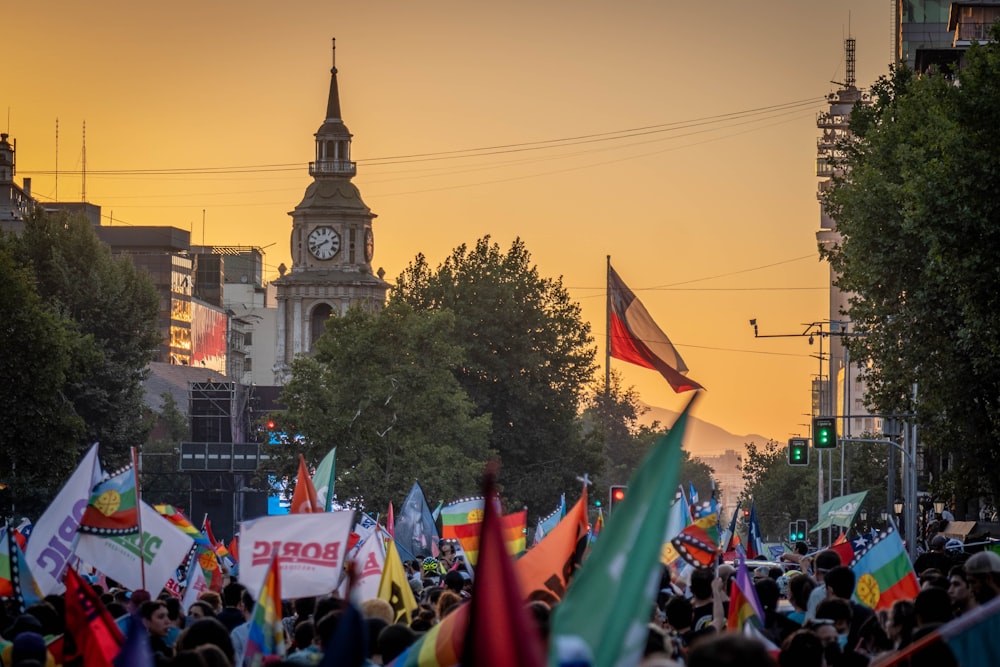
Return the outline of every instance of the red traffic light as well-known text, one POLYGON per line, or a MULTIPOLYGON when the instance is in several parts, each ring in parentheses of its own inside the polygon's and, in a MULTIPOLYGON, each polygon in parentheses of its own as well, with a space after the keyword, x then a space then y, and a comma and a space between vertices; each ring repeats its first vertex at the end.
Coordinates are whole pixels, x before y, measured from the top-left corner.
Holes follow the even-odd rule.
POLYGON ((612 491, 612 501, 620 501, 624 499, 625 495, 625 490, 621 488, 617 488, 612 491))
POLYGON ((609 489, 609 511, 612 511, 620 503, 624 501, 627 489, 627 485, 611 485, 609 489))
POLYGON ((275 422, 272 420, 268 420, 266 426, 269 431, 273 431, 275 427, 275 422))

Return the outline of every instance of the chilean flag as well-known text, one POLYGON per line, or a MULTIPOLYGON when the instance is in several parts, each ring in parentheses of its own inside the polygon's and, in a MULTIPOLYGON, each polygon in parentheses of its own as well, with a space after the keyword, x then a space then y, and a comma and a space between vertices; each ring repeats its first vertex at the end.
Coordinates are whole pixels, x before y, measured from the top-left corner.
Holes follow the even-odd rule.
POLYGON ((657 371, 662 375, 677 393, 704 388, 700 384, 685 376, 688 368, 665 333, 659 328, 641 302, 623 282, 608 262, 609 349, 611 357, 657 371))

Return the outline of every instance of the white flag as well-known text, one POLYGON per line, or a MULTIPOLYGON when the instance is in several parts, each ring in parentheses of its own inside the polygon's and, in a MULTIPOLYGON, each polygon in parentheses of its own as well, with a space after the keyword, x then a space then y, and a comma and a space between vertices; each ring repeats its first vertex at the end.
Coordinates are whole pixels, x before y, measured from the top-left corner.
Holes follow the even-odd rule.
POLYGON ((384 534, 381 530, 376 530, 360 546, 353 559, 356 565, 357 579, 355 585, 358 597, 362 601, 378 597, 379 588, 386 557, 384 534))
POLYGON ((102 473, 98 460, 98 445, 94 443, 65 485, 34 526, 26 548, 28 562, 42 595, 57 594, 64 590, 63 577, 77 542, 79 522, 88 503, 92 489, 101 479, 102 473))
POLYGON ((168 582, 193 545, 193 539, 179 530, 145 502, 140 502, 142 537, 138 534, 110 537, 81 534, 75 554, 83 561, 95 567, 107 576, 134 590, 144 588, 155 596, 168 582), (143 554, 140 563, 140 549, 143 554))
POLYGON ((275 553, 279 556, 282 597, 289 598, 316 596, 329 593, 337 587, 346 553, 348 538, 354 519, 354 510, 345 511, 267 516, 240 524, 240 579, 254 598, 258 597, 271 561, 275 553))
POLYGON ((186 590, 185 590, 181 605, 181 613, 186 614, 194 602, 198 600, 198 596, 203 592, 210 589, 205 579, 203 571, 196 559, 193 559, 188 573, 186 590))

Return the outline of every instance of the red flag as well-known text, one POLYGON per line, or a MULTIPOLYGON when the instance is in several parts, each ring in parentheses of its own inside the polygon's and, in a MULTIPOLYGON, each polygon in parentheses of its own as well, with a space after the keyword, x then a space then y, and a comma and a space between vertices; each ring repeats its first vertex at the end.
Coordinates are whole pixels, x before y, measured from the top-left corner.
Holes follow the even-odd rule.
POLYGON ((484 483, 485 513, 481 528, 479 556, 465 639, 461 664, 482 667, 518 665, 524 667, 544 667, 546 662, 541 640, 535 625, 529 616, 522 598, 513 562, 508 552, 502 531, 500 505, 495 483, 495 464, 487 467, 484 483))
POLYGON ((658 371, 677 393, 704 388, 700 384, 685 376, 688 370, 686 365, 669 339, 654 321, 641 302, 608 264, 609 338, 610 356, 620 360, 658 371))
POLYGON ((238 542, 236 537, 234 537, 229 544, 229 551, 232 558, 235 562, 239 562, 238 547, 238 542))
POLYGON ((299 466, 297 476, 297 480, 291 503, 290 513, 308 513, 322 511, 323 509, 317 498, 317 493, 310 476, 303 455, 299 453, 299 466))
POLYGON ((73 568, 68 568, 65 577, 66 592, 65 602, 66 630, 64 638, 64 657, 66 665, 79 665, 103 667, 112 667, 112 662, 119 652, 124 640, 124 636, 111 615, 105 608, 99 597, 86 581, 81 578, 73 568))

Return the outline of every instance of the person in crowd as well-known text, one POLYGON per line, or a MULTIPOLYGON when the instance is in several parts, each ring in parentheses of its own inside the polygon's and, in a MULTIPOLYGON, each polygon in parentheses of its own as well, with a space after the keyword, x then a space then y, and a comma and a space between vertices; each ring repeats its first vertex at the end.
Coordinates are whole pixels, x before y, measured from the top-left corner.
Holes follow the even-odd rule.
POLYGON ((823 642, 827 665, 831 667, 862 667, 868 664, 869 660, 867 656, 857 651, 856 646, 849 643, 849 635, 852 624, 852 609, 847 601, 831 595, 817 606, 815 624, 820 624, 817 628, 817 634, 823 642))
POLYGON ((806 612, 806 620, 816 619, 816 608, 826 597, 825 575, 834 568, 842 565, 840 555, 831 550, 823 550, 816 554, 812 562, 814 579, 817 584, 809 596, 806 612))
POLYGON ((439 622, 462 603, 462 599, 459 594, 449 590, 445 590, 439 597, 435 609, 436 622, 439 622))
POLYGON ((852 649, 858 646, 860 638, 860 629, 874 614, 872 609, 853 601, 852 597, 856 582, 856 575, 850 567, 840 566, 830 570, 826 575, 825 579, 828 599, 832 597, 843 600, 851 607, 851 623, 848 635, 848 644, 852 649))
POLYGON ((948 593, 953 612, 957 616, 967 613, 978 605, 972 593, 972 591, 964 565, 960 564, 952 567, 948 574, 948 593))
POLYGON ((189 624, 194 621, 203 618, 215 618, 215 612, 212 606, 207 602, 203 600, 197 600, 189 606, 187 617, 187 621, 185 625, 189 624))
POLYGON ((824 658, 823 644, 815 632, 807 629, 799 629, 788 636, 782 644, 778 662, 780 667, 822 667, 824 658))
POLYGON ((206 602, 211 605, 216 615, 223 610, 222 596, 217 592, 213 591, 204 591, 198 595, 198 599, 206 602))
POLYGON ((316 635, 315 626, 312 620, 303 620, 295 626, 293 638, 293 650, 286 656, 286 662, 295 665, 318 665, 322 657, 321 647, 315 641, 316 635))
POLYGON ((778 584, 768 576, 755 582, 754 586, 760 603, 764 611, 765 616, 763 620, 763 632, 773 643, 780 646, 786 638, 802 626, 790 620, 777 609, 780 598, 780 592, 778 584))
POLYGON ((233 647, 233 641, 229 636, 229 632, 224 625, 214 618, 201 618, 187 626, 177 639, 177 651, 195 651, 200 646, 210 645, 219 648, 231 665, 236 665, 236 653, 233 647))
POLYGON ((688 589, 691 595, 693 619, 692 627, 693 631, 700 631, 712 625, 714 617, 713 581, 716 575, 711 568, 698 568, 693 571, 690 577, 688 589))
POLYGON ((11 643, 4 647, 0 655, 0 663, 6 667, 55 667, 56 663, 53 656, 49 651, 44 637, 38 632, 26 630, 11 638, 11 643))
POLYGON ((684 660, 689 643, 693 640, 695 631, 693 627, 693 606, 690 600, 682 596, 672 596, 665 606, 665 627, 672 646, 671 657, 675 659, 684 660))
POLYGON ((246 622, 246 610, 242 608, 242 595, 246 588, 242 584, 233 582, 224 587, 222 593, 223 609, 216 614, 216 618, 231 631, 246 622))
POLYGON ((797 541, 791 552, 783 552, 779 557, 779 562, 800 565, 808 552, 808 545, 803 541, 797 541))
POLYGON ((127 609, 130 614, 139 612, 139 611, 144 603, 152 599, 151 595, 148 591, 141 589, 137 589, 128 594, 126 604, 127 609))
POLYGON ((914 606, 917 619, 917 628, 914 633, 914 639, 918 638, 919 630, 924 627, 932 624, 936 626, 949 621, 954 617, 947 591, 935 586, 924 589, 919 592, 914 601, 914 606))
POLYGON ((383 664, 388 665, 407 648, 417 640, 418 636, 411 628, 401 622, 387 627, 380 632, 377 641, 383 664))
MULTIPOLYGON (((234 649, 238 661, 243 655, 246 647, 250 629, 250 621, 252 617, 254 603, 254 599, 245 587, 241 586, 241 600, 238 608, 243 615, 243 623, 233 628, 230 632, 230 636, 234 649)), ((237 663, 235 667, 241 667, 237 663)), ((240 584, 229 584, 231 586, 240 584)))
POLYGON ((442 539, 439 543, 439 554, 438 558, 445 571, 450 571, 455 564, 457 555, 455 545, 451 540, 442 539))
POLYGON ((151 649, 153 654, 158 660, 173 657, 174 652, 166 640, 172 624, 170 620, 166 604, 160 600, 148 600, 143 603, 139 610, 144 625, 148 634, 151 649))
POLYGON ((361 613, 364 618, 379 618, 385 621, 386 625, 391 624, 395 621, 395 612, 390 603, 380 598, 372 598, 362 602, 360 608, 361 613))
POLYGON ((788 613, 788 618, 792 621, 801 625, 805 625, 806 615, 806 611, 809 597, 816 585, 815 581, 809 576, 803 573, 793 574, 789 572, 787 600, 791 603, 793 610, 788 613))
POLYGON ((929 568, 934 568, 940 573, 948 573, 953 563, 951 558, 946 551, 947 537, 941 534, 937 534, 930 541, 929 550, 919 555, 914 562, 914 570, 918 577, 929 568))
POLYGON ((978 604, 984 604, 1000 594, 1000 555, 990 551, 984 551, 972 555, 965 563, 965 569, 973 595, 978 604))
POLYGON ((917 625, 916 610, 912 600, 896 600, 885 617, 885 631, 893 644, 893 648, 898 650, 907 646, 912 642, 913 631, 917 625))
POLYGON ((690 649, 686 663, 687 667, 774 667, 775 663, 761 642, 735 633, 726 633, 707 637, 690 649))

